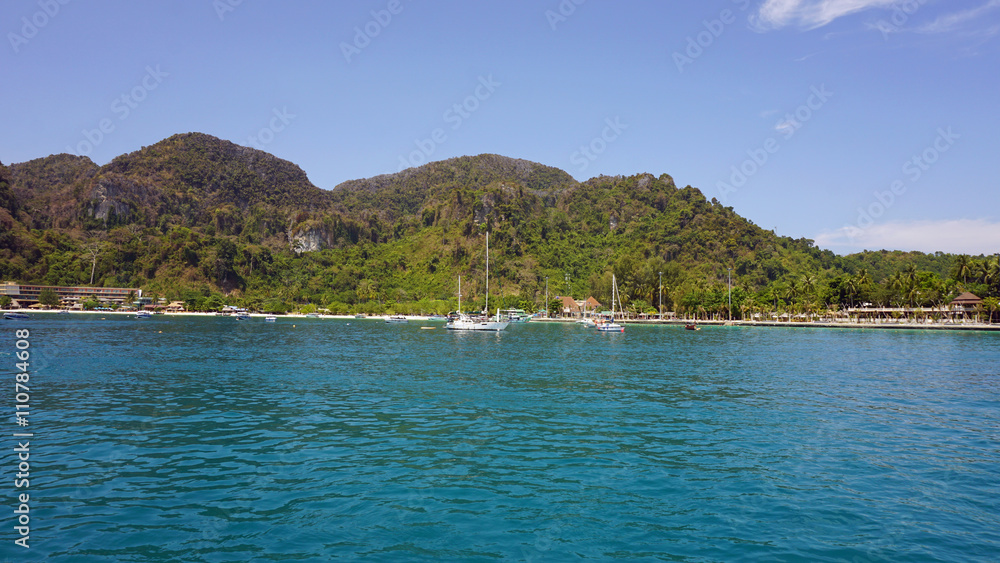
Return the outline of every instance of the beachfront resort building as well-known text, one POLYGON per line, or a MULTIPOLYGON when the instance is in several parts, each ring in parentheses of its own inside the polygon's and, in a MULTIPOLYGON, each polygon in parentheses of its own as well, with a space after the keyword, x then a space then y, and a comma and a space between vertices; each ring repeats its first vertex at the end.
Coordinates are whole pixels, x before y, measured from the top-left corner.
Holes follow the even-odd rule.
POLYGON ((62 306, 69 307, 81 301, 91 298, 104 303, 116 303, 121 304, 141 297, 143 290, 136 288, 115 288, 71 286, 52 286, 28 284, 7 281, 0 283, 0 295, 6 295, 12 298, 12 307, 29 307, 38 303, 39 297, 43 290, 49 289, 55 292, 60 299, 62 306))
POLYGON ((575 300, 571 297, 567 296, 557 296, 556 299, 561 301, 560 314, 564 317, 588 317, 596 315, 601 307, 601 304, 592 296, 585 300, 575 300))
POLYGON ((867 322, 909 322, 913 321, 929 323, 937 322, 950 323, 960 323, 983 320, 991 322, 991 312, 983 310, 983 299, 969 292, 964 292, 948 303, 935 307, 866 307, 850 308, 842 313, 849 319, 854 318, 867 322))

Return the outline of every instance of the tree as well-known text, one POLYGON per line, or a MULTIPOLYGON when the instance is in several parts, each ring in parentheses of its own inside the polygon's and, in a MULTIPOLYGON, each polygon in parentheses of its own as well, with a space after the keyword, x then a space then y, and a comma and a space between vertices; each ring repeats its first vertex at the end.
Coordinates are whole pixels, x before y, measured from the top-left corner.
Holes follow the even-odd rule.
POLYGON ((844 282, 844 289, 849 297, 852 309, 854 306, 854 301, 858 293, 859 285, 856 279, 852 277, 848 277, 844 282))
POLYGON ((93 285, 97 259, 101 252, 101 244, 99 241, 95 241, 88 244, 85 249, 92 262, 92 267, 89 285, 93 285))
POLYGON ((1000 308, 1000 299, 993 297, 988 297, 983 299, 981 306, 987 311, 989 312, 989 323, 992 324, 994 315, 1000 308))
POLYGON ((61 302, 59 297, 53 289, 49 288, 44 288, 39 295, 39 303, 49 307, 55 307, 59 306, 61 302))
POLYGON ((892 274, 888 280, 888 288, 891 290, 892 294, 895 298, 894 300, 897 305, 901 305, 905 298, 906 289, 907 285, 904 277, 901 273, 897 272, 892 274))
POLYGON ((12 302, 12 298, 10 296, 6 295, 0 295, 0 308, 6 308, 10 306, 12 302))
POLYGON ((857 277, 857 281, 859 288, 866 286, 872 283, 872 280, 866 268, 863 268, 858 271, 857 277))
POLYGON ((963 283, 967 283, 967 277, 973 273, 973 260, 967 255, 960 255, 955 258, 952 269, 952 274, 955 279, 962 279, 963 283))
POLYGON ((984 262, 984 268, 983 283, 987 285, 990 291, 994 293, 996 296, 1000 297, 1000 256, 998 256, 997 260, 984 262))
POLYGON ((803 276, 801 281, 802 285, 802 289, 805 294, 807 298, 810 297, 815 296, 816 276, 812 274, 807 274, 803 276))
POLYGON ((216 256, 214 264, 214 270, 215 280, 220 284, 225 284, 229 279, 230 275, 235 275, 234 263, 237 252, 236 246, 233 242, 226 238, 220 238, 216 244, 216 256))

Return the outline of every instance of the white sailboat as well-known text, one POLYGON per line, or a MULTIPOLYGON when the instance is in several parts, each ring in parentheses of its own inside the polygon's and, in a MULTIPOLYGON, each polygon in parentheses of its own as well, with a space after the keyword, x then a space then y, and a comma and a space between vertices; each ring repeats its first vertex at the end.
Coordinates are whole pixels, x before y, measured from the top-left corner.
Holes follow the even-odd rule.
POLYGON ((486 246, 486 304, 483 315, 478 317, 473 317, 466 314, 461 310, 461 277, 459 277, 458 314, 458 318, 451 321, 446 324, 446 328, 450 330, 496 331, 504 331, 510 322, 500 320, 499 310, 498 308, 495 320, 490 320, 486 315, 488 314, 489 278, 489 234, 487 231, 486 246))
POLYGON ((615 303, 617 298, 619 308, 624 312, 622 307, 615 277, 613 273, 612 284, 612 316, 611 320, 597 324, 597 330, 600 332, 624 332, 624 327, 615 322, 615 303))

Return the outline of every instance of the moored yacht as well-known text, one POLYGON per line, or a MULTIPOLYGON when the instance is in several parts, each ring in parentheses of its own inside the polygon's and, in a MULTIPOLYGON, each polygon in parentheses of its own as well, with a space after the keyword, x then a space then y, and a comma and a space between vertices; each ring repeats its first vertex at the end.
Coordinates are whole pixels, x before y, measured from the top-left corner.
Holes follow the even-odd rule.
POLYGON ((615 275, 612 273, 612 308, 610 320, 597 323, 596 327, 599 332, 624 332, 624 327, 615 322, 615 303, 617 298, 619 307, 621 305, 620 296, 617 286, 615 275))
POLYGON ((458 308, 458 317, 445 324, 447 329, 452 330, 493 331, 504 331, 507 327, 510 321, 501 320, 499 308, 497 311, 496 317, 493 321, 486 317, 486 311, 488 311, 489 283, 489 234, 487 231, 486 240, 486 304, 483 316, 472 316, 461 312, 461 277, 459 277, 458 308))

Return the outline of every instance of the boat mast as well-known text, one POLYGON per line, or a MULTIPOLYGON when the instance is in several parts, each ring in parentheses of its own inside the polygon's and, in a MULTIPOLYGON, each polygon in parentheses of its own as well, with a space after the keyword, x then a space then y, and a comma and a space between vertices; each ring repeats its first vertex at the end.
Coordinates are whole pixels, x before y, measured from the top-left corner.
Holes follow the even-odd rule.
POLYGON ((458 279, 458 313, 460 317, 462 313, 461 308, 461 276, 459 276, 458 279))
POLYGON ((486 237, 486 296, 484 312, 488 316, 488 312, 489 280, 489 233, 487 230, 486 237))
POLYGON ((612 323, 615 319, 615 299, 616 295, 617 287, 616 279, 614 273, 613 274, 612 309, 612 323))
POLYGON ((612 305, 612 323, 615 319, 615 300, 617 295, 619 308, 621 308, 620 295, 618 292, 615 274, 613 272, 613 282, 612 305))

